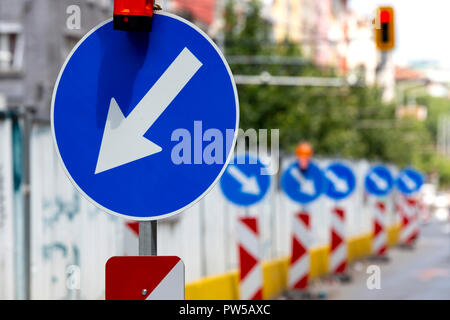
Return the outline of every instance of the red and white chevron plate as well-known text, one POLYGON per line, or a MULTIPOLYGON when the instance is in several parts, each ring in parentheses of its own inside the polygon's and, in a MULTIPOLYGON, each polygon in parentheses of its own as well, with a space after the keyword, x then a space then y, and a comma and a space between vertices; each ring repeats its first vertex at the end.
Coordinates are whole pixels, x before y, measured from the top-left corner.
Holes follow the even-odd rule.
POLYGON ((242 300, 262 300, 262 281, 263 277, 262 275, 261 258, 260 241, 258 223, 258 219, 255 217, 244 217, 238 219, 237 229, 239 253, 240 275, 240 295, 242 300))
POLYGON ((401 220, 401 227, 400 240, 402 244, 411 245, 418 236, 419 232, 419 225, 418 210, 417 201, 415 198, 406 196, 400 196, 398 200, 398 209, 400 214, 401 220))
POLYGON ((310 259, 309 255, 310 239, 311 238, 310 231, 311 226, 310 223, 310 214, 305 211, 294 215, 292 230, 292 249, 290 265, 289 282, 289 287, 294 290, 306 290, 308 286, 308 282, 310 269, 310 259))
POLYGON ((171 256, 128 256, 124 257, 112 257, 107 261, 105 271, 105 300, 184 300, 185 296, 185 268, 183 262, 179 257, 171 256))
POLYGON ((331 222, 331 251, 330 264, 331 272, 335 274, 342 274, 346 273, 347 265, 347 245, 345 239, 345 210, 342 208, 336 207, 332 209, 331 222))
POLYGON ((374 225, 373 242, 373 254, 380 257, 386 255, 387 251, 387 241, 386 218, 386 206, 384 202, 378 199, 374 201, 374 217, 373 221, 374 225))

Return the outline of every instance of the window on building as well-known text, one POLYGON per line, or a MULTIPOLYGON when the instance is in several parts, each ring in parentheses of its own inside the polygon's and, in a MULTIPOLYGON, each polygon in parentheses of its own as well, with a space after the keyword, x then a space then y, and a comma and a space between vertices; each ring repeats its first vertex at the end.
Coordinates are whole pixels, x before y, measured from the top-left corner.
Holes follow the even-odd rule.
POLYGON ((24 44, 23 37, 22 29, 21 25, 14 23, 10 23, 0 22, 0 73, 5 73, 18 72, 22 71, 23 67, 24 44))

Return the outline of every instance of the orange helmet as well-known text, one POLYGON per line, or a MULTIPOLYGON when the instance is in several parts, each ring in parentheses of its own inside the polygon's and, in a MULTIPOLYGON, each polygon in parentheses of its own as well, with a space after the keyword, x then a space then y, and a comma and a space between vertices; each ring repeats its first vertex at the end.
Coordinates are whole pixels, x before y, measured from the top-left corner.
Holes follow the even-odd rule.
POLYGON ((309 143, 305 142, 300 142, 296 148, 295 153, 299 162, 300 167, 303 171, 307 169, 310 162, 311 158, 313 155, 313 149, 311 145, 309 143))

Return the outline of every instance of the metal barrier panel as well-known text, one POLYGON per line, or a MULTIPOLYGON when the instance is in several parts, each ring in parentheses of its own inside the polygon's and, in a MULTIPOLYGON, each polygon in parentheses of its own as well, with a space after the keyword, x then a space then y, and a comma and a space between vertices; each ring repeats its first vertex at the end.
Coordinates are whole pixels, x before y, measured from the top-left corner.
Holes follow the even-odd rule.
POLYGON ((15 298, 14 281, 14 220, 13 216, 14 212, 13 203, 13 178, 12 147, 11 120, 0 120, 0 300, 15 298))
POLYGON ((32 299, 100 299, 104 297, 104 266, 109 257, 123 254, 123 223, 119 218, 103 213, 88 202, 79 194, 68 180, 56 155, 49 126, 35 126, 32 132, 31 149, 32 253, 32 299))
MULTIPOLYGON (((132 255, 137 253, 137 235, 126 225, 127 221, 104 213, 94 207, 79 194, 68 180, 56 155, 49 126, 35 125, 32 131, 31 147, 32 255, 32 299, 100 299, 104 297, 104 265, 109 257, 119 255, 132 255)), ((279 175, 273 175, 270 191, 262 201, 249 209, 239 207, 227 202, 218 185, 212 189, 208 196, 179 216, 158 222, 158 254, 163 255, 178 255, 184 260, 186 267, 186 283, 191 282, 205 276, 221 274, 238 268, 237 236, 235 228, 238 217, 247 216, 259 216, 263 260, 289 257, 291 245, 291 226, 293 216, 301 207, 286 197, 278 186, 279 175)), ((8 298, 13 296, 12 266, 10 257, 12 250, 12 228, 11 223, 12 199, 11 129, 4 120, 0 125, 0 148, 4 151, 0 157, 0 175, 3 180, 3 212, 0 227, 7 231, 0 234, 3 240, 0 244, 5 250, 0 251, 0 279, 5 285, 0 290, 0 297, 8 298)), ((372 233, 372 214, 363 186, 364 178, 371 164, 367 161, 350 161, 326 158, 316 160, 320 168, 326 168, 332 161, 342 161, 351 166, 357 178, 357 188, 351 196, 340 203, 346 210, 345 232, 347 237, 372 233)), ((312 248, 328 244, 332 201, 323 195, 308 207, 311 217, 312 248)), ((387 224, 392 225, 397 219, 393 211, 393 195, 387 198, 387 224)), ((281 160, 280 173, 295 159, 287 158, 281 160)))

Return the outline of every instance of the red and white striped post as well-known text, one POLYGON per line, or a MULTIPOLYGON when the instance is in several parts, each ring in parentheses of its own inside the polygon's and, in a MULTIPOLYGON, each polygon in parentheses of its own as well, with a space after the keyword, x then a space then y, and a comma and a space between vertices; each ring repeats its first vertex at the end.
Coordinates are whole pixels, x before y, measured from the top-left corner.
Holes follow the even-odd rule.
POLYGON ((420 205, 421 205, 419 200, 416 200, 416 204, 414 212, 414 217, 413 221, 414 229, 413 241, 415 241, 418 239, 420 232, 420 212, 421 214, 420 205))
POLYGON ((424 200, 423 197, 420 197, 418 201, 418 207, 419 221, 428 222, 430 218, 430 214, 428 206, 426 205, 424 200))
POLYGON ((331 221, 331 253, 330 262, 331 272, 334 274, 345 274, 347 270, 347 258, 348 260, 347 245, 345 239, 345 210, 342 208, 336 207, 332 210, 331 221))
POLYGON ((239 252, 240 278, 240 295, 242 300, 262 300, 262 278, 261 255, 259 234, 258 219, 254 217, 244 217, 238 219, 238 225, 237 229, 239 252))
POLYGON ((386 206, 384 202, 380 200, 375 200, 374 207, 374 223, 373 246, 373 251, 374 255, 378 257, 382 257, 386 255, 387 251, 387 242, 386 219, 386 206))
POLYGON ((401 231, 400 240, 402 244, 407 245, 412 245, 414 241, 418 235, 418 225, 417 206, 417 202, 414 198, 405 196, 401 196, 398 204, 399 206, 399 211, 401 215, 401 231))
POLYGON ((289 282, 289 287, 294 290, 306 290, 308 286, 308 282, 310 270, 310 259, 309 255, 310 233, 311 226, 310 223, 310 216, 308 212, 304 211, 294 215, 292 230, 292 249, 290 265, 289 282))

